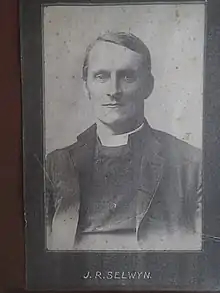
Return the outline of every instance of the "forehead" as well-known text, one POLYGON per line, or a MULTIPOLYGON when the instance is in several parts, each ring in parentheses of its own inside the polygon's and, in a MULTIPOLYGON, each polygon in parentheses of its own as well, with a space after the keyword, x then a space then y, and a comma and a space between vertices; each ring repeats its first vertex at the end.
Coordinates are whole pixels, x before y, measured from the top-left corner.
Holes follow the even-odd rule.
POLYGON ((89 65, 88 67, 89 71, 106 70, 120 70, 130 68, 137 70, 141 65, 143 61, 143 56, 138 53, 131 50, 123 46, 103 41, 98 41, 91 50, 89 56, 89 65))

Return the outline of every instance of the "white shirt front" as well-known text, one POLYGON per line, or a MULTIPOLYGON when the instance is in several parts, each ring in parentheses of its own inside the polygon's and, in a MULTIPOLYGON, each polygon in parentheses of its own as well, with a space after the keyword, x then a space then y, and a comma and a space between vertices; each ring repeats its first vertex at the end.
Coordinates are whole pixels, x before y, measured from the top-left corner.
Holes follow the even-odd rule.
POLYGON ((113 134, 106 131, 100 131, 98 127, 97 129, 97 133, 100 140, 103 146, 111 147, 115 147, 125 145, 128 143, 128 139, 129 135, 130 135, 141 130, 144 124, 143 122, 141 125, 132 131, 130 132, 125 133, 118 135, 113 134))

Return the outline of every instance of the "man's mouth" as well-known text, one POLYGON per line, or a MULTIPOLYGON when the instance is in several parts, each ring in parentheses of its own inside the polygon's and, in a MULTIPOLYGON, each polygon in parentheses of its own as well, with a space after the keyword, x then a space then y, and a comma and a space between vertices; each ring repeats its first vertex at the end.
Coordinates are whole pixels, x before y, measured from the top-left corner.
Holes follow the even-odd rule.
POLYGON ((112 108, 119 107, 123 105, 119 103, 104 103, 106 104, 102 104, 102 106, 112 108))

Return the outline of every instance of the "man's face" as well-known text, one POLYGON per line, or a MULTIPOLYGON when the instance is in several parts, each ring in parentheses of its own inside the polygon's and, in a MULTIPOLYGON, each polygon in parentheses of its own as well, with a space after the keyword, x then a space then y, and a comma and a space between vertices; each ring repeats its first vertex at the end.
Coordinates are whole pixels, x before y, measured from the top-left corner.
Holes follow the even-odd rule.
POLYGON ((112 129, 116 133, 123 133, 127 129, 129 129, 129 125, 135 125, 141 118, 143 122, 144 112, 144 98, 146 97, 147 75, 143 65, 143 57, 139 54, 129 49, 119 45, 102 41, 98 41, 90 52, 88 65, 87 88, 94 106, 95 113, 97 118, 112 129))

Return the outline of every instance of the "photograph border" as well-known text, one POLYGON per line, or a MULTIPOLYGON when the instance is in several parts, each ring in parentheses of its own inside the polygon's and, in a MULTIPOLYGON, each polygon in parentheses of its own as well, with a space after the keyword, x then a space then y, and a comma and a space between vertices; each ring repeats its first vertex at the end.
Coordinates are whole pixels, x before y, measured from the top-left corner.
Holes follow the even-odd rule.
POLYGON ((216 260, 216 251, 220 251, 220 232, 218 228, 220 219, 220 212, 217 208, 218 196, 220 189, 220 175, 218 169, 220 162, 218 155, 220 132, 218 113, 220 102, 218 102, 220 69, 218 69, 220 52, 218 37, 220 37, 220 21, 216 12, 220 12, 220 4, 218 0, 202 1, 137 1, 89 1, 71 0, 67 1, 41 0, 22 0, 20 7, 21 47, 22 75, 23 146, 23 178, 25 226, 26 266, 26 280, 28 289, 43 290, 71 290, 75 289, 82 290, 169 290, 177 289, 186 290, 215 290, 220 282, 217 277, 220 272, 220 266, 216 260), (206 11, 204 69, 203 127, 203 250, 199 251, 94 251, 87 252, 83 251, 49 251, 45 249, 44 206, 44 91, 43 64, 43 26, 42 7, 52 5, 110 5, 175 4, 189 4, 204 3, 206 11), (87 270, 98 271, 102 269, 112 271, 125 271, 126 269, 151 272, 153 276, 148 280, 130 280, 126 281, 118 280, 84 280, 83 276, 87 270))

